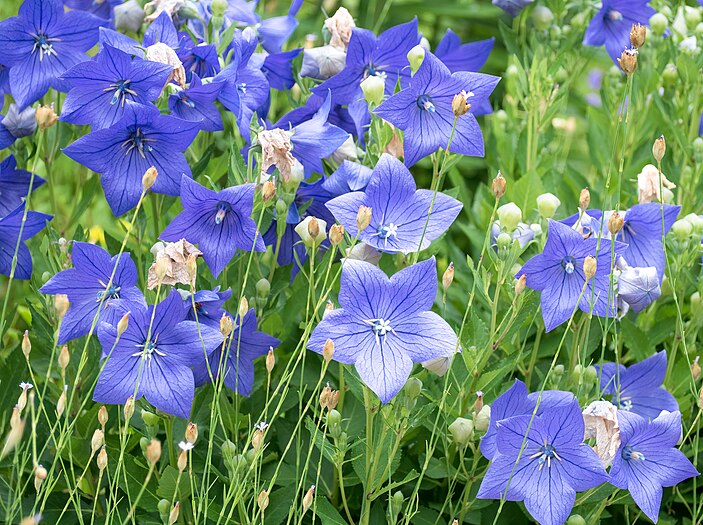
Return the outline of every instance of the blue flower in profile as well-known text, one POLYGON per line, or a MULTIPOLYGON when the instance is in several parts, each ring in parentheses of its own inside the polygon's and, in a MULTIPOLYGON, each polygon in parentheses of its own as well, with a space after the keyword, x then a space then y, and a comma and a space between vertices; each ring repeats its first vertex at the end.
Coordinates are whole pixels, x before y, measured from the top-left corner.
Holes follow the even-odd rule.
POLYGON ((51 220, 54 216, 29 210, 23 227, 22 225, 24 211, 26 203, 22 203, 16 208, 0 220, 0 274, 10 276, 12 268, 12 261, 16 251, 17 259, 14 278, 20 280, 29 280, 32 273, 32 259, 30 251, 24 242, 35 235, 44 228, 47 222, 51 220))
POLYGON ((214 103, 223 87, 223 83, 215 83, 203 84, 198 75, 194 72, 191 77, 190 86, 184 89, 179 89, 176 93, 169 96, 168 104, 173 115, 184 120, 199 123, 202 130, 211 132, 224 130, 219 110, 214 103))
POLYGON ((294 74, 292 61, 301 53, 302 49, 295 49, 288 51, 270 54, 258 53, 254 54, 252 58, 255 61, 263 59, 260 68, 266 77, 269 83, 271 88, 284 91, 292 88, 296 81, 294 74))
POLYGON ((635 312, 640 312, 655 300, 661 296, 661 289, 656 267, 651 266, 646 268, 636 267, 629 267, 623 270, 618 277, 618 297, 623 301, 635 312))
POLYGON ((662 496, 662 487, 671 487, 699 474, 696 468, 676 446, 682 436, 681 413, 677 410, 672 412, 663 412, 656 418, 650 421, 636 414, 618 411, 618 421, 620 432, 620 447, 614 458, 610 473, 610 483, 619 488, 628 491, 637 505, 651 521, 657 524, 662 496))
POLYGON ((519 15, 525 6, 533 2, 535 0, 492 0, 492 4, 500 8, 513 18, 519 15))
POLYGON ((540 415, 521 415, 507 418, 498 422, 496 435, 497 451, 483 479, 477 495, 481 499, 504 499, 508 501, 523 501, 528 512, 540 525, 562 525, 567 519, 575 503, 576 493, 595 487, 609 480, 598 456, 591 447, 583 443, 585 426, 577 399, 572 395, 571 402, 543 410, 540 415))
POLYGON ((180 45, 177 54, 183 65, 186 75, 186 80, 191 83, 191 76, 194 74, 201 78, 207 78, 212 77, 220 71, 220 65, 216 46, 212 44, 207 44, 203 43, 195 45, 190 38, 182 37, 180 41, 180 45))
POLYGON ((595 367, 599 369, 600 387, 603 394, 613 396, 612 403, 617 406, 620 410, 633 412, 645 418, 654 419, 663 411, 673 412, 679 409, 675 397, 662 386, 667 371, 667 356, 665 351, 661 351, 640 362, 627 367, 613 363, 606 363, 595 367))
POLYGON ((176 28, 171 17, 165 9, 156 18, 147 28, 144 34, 143 43, 143 47, 146 48, 157 43, 162 43, 167 45, 175 50, 180 47, 180 39, 176 28))
POLYGON ((25 0, 19 9, 18 16, 9 18, 0 22, 0 55, 4 64, 10 68, 10 83, 14 99, 21 109, 40 99, 51 88, 61 91, 68 91, 68 84, 59 77, 69 68, 87 59, 85 53, 98 41, 98 29, 105 21, 88 13, 78 10, 65 12, 62 0, 25 0))
POLYGON ((64 4, 69 8, 88 12, 98 17, 112 21, 115 7, 123 3, 123 0, 64 0, 64 4))
MULTIPOLYGON (((521 248, 524 248, 534 239, 535 233, 528 224, 519 222, 516 228, 511 235, 513 241, 517 240, 521 248)), ((495 221, 491 228, 491 244, 494 249, 497 250, 497 238, 501 231, 500 221, 495 221)))
POLYGON ((126 106, 134 104, 149 105, 159 97, 173 69, 168 65, 134 58, 126 53, 109 45, 104 45, 94 60, 80 63, 61 76, 72 85, 64 103, 60 120, 74 124, 89 124, 95 129, 102 129, 113 125, 124 116, 126 106))
POLYGON ((649 19, 657 12, 649 4, 649 0, 604 0, 600 9, 592 19, 586 31, 583 44, 591 46, 605 46, 606 50, 615 64, 625 49, 630 47, 630 31, 633 24, 638 23, 642 25, 648 25, 649 19))
POLYGON ((481 440, 480 447, 482 455, 491 461, 498 452, 497 439, 498 423, 503 420, 515 416, 532 415, 537 407, 537 416, 547 410, 558 407, 564 407, 570 405, 573 400, 573 393, 557 390, 528 393, 526 385, 521 381, 516 379, 511 387, 498 397, 491 406, 490 418, 488 430, 481 440))
POLYGON ((27 107, 21 111, 16 104, 11 104, 8 109, 6 115, 0 119, 0 149, 8 147, 14 143, 16 139, 32 135, 35 131, 37 126, 36 121, 36 110, 31 107, 27 107))
POLYGON ((188 295, 184 300, 184 305, 187 311, 187 319, 210 325, 219 329, 221 316, 227 313, 221 306, 233 295, 231 289, 220 292, 218 287, 212 290, 199 290, 192 296, 188 295), (193 302, 195 307, 193 309, 193 302))
POLYGON ((436 261, 434 257, 401 270, 389 279, 382 270, 369 263, 348 259, 343 262, 340 290, 338 297, 341 308, 328 313, 314 329, 307 348, 321 354, 327 338, 334 342, 334 360, 344 364, 354 364, 363 382, 378 395, 382 403, 387 403, 401 390, 411 373, 413 364, 454 354, 458 345, 457 337, 447 322, 431 310, 437 291, 436 261))
POLYGON ((186 320, 186 313, 180 293, 174 289, 159 305, 130 305, 129 326, 119 338, 116 327, 103 321, 99 326, 98 335, 106 361, 98 379, 93 396, 94 402, 110 404, 124 404, 129 397, 134 395, 135 399, 143 397, 157 409, 184 418, 189 417, 194 396, 195 381, 191 367, 199 363, 204 354, 211 354, 224 340, 218 329, 186 320))
POLYGON ((460 37, 450 29, 448 29, 438 44, 434 52, 435 56, 440 59, 451 72, 462 71, 477 72, 484 66, 493 47, 495 39, 494 38, 462 44, 460 37))
POLYGON ((142 190, 142 176, 152 166, 158 170, 158 176, 151 190, 169 195, 178 195, 180 191, 180 182, 183 175, 190 177, 191 171, 183 153, 192 142, 199 130, 200 123, 186 121, 171 116, 161 115, 156 107, 126 105, 124 117, 109 128, 94 131, 78 139, 62 150, 67 156, 94 171, 102 174, 101 182, 108 202, 114 214, 118 216, 135 207, 139 200, 142 190))
POLYGON ((237 249, 249 252, 253 250, 261 252, 265 251, 264 241, 257 231, 256 223, 251 217, 254 199, 254 184, 245 184, 225 189, 219 192, 205 188, 188 177, 183 177, 180 194, 184 210, 172 220, 160 236, 161 240, 172 241, 183 239, 197 245, 203 253, 203 257, 215 278, 218 276, 234 256, 237 249))
POLYGON ((484 156, 484 147, 481 130, 474 116, 483 113, 488 104, 488 97, 501 78, 489 75, 461 71, 453 73, 433 54, 426 52, 422 64, 410 81, 409 86, 382 103, 373 113, 404 131, 405 165, 411 166, 421 159, 448 145, 451 152, 471 156, 484 156), (456 94, 463 94, 472 108, 469 112, 455 120, 452 108, 452 102, 456 94))
POLYGON ((298 22, 295 17, 303 3, 303 0, 293 0, 287 14, 282 16, 270 17, 262 20, 255 26, 258 34, 260 44, 267 53, 280 53, 284 44, 294 32, 298 25, 298 22))
POLYGON ((610 242, 603 241, 598 248, 599 240, 594 236, 585 239, 581 233, 559 222, 549 220, 548 236, 543 252, 531 258, 516 275, 516 279, 526 274, 526 286, 541 292, 541 301, 542 313, 547 333, 567 321, 577 307, 587 313, 602 317, 614 317, 617 311, 614 291, 610 282, 612 260, 617 260, 627 249, 628 245, 615 241, 613 250, 610 242), (587 283, 583 268, 584 259, 589 256, 597 257, 597 267, 595 275, 587 283))
POLYGON ((9 75, 10 68, 0 63, 0 99, 6 94, 10 94, 10 90, 9 75))
POLYGON ((329 177, 325 178, 322 187, 334 197, 342 195, 351 192, 363 192, 366 188, 373 174, 373 170, 367 166, 347 160, 344 160, 337 169, 329 177))
POLYGON ((215 379, 219 376, 219 370, 220 362, 224 370, 224 384, 233 391, 245 396, 249 396, 252 390, 254 382, 254 368, 253 361, 257 358, 267 354, 269 350, 277 348, 281 344, 279 340, 263 332, 257 330, 257 321, 254 309, 250 309, 241 320, 238 315, 233 320, 233 331, 225 342, 208 355, 207 364, 202 353, 198 362, 192 367, 197 387, 210 382, 210 371, 215 379))
POLYGON ((351 192, 332 199, 327 203, 327 207, 350 235, 380 251, 391 253, 408 253, 427 248, 433 240, 442 235, 449 227, 462 209, 462 203, 457 200, 442 193, 423 189, 417 190, 414 179, 409 171, 400 161, 388 154, 383 154, 379 160, 364 192, 351 192), (371 222, 367 228, 359 233, 356 222, 360 206, 370 207, 372 211, 371 222))
POLYGON ((98 315, 98 321, 116 325, 125 310, 131 310, 131 304, 144 305, 143 295, 137 287, 138 276, 136 267, 129 253, 123 253, 119 256, 111 257, 109 253, 100 247, 89 243, 74 241, 72 255, 73 268, 62 270, 51 278, 39 291, 45 294, 67 294, 70 305, 60 325, 58 340, 60 345, 89 333, 98 315))
POLYGON ((30 180, 32 183, 31 189, 33 191, 45 183, 45 179, 35 175, 32 182, 32 175, 29 171, 17 169, 17 164, 14 156, 11 155, 0 163, 0 218, 7 215, 21 205, 26 198, 30 187, 30 180))

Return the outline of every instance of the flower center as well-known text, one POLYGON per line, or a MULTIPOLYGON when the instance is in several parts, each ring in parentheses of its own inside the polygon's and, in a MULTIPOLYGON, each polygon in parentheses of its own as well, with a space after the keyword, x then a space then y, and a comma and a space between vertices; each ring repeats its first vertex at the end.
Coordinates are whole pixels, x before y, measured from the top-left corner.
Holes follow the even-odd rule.
POLYGON ((40 61, 42 61, 45 55, 50 56, 52 55, 57 56, 56 50, 53 47, 53 42, 57 42, 61 40, 57 38, 51 38, 42 33, 32 35, 34 39, 34 43, 32 51, 33 53, 38 50, 40 55, 40 61))
POLYGON ((436 110, 431 97, 427 94, 423 94, 417 98, 416 104, 419 108, 429 112, 433 114, 436 110))
POLYGON ((215 217, 215 224, 218 225, 222 223, 225 217, 228 212, 233 211, 229 203, 223 202, 219 202, 217 207, 217 211, 215 217))
POLYGON ((180 101, 182 103, 192 109, 195 108, 195 104, 188 96, 184 91, 183 91, 179 93, 180 101))
POLYGON ((376 338, 376 342, 378 345, 380 337, 384 337, 384 343, 386 335, 390 332, 395 333, 391 325, 390 321, 382 318, 374 319, 366 320, 365 322, 370 325, 373 332, 376 338))
POLYGON ((114 299, 119 299, 120 295, 121 287, 119 286, 112 285, 108 288, 107 286, 105 290, 97 292, 96 302, 99 302, 105 298, 105 300, 114 299))
POLYGON ((575 266, 575 261, 574 257, 570 256, 565 256, 562 260, 561 264, 566 273, 570 275, 574 272, 575 266))
POLYGON ((237 89, 240 93, 245 94, 246 94, 247 86, 247 84, 243 82, 237 85, 237 89))
POLYGON ((623 16, 619 11, 610 9, 607 13, 608 18, 613 21, 618 21, 622 20, 623 16))
POLYGON ((552 467, 551 466, 551 459, 554 458, 560 461, 562 460, 558 455, 553 445, 546 443, 544 446, 540 447, 539 451, 532 455, 530 459, 538 458, 538 470, 542 469, 546 462, 548 468, 552 467))
POLYGON ((123 107, 127 99, 127 95, 129 95, 136 98, 137 94, 136 92, 130 89, 131 80, 120 80, 111 84, 106 88, 103 91, 107 92, 114 91, 113 95, 110 102, 110 105, 114 105, 121 101, 123 107))
POLYGON ((140 357, 145 360, 149 361, 153 358, 155 353, 158 356, 164 357, 167 355, 165 353, 159 350, 157 345, 158 333, 153 340, 149 340, 142 344, 136 346, 141 349, 131 355, 133 357, 140 357))
POLYGON ((154 149, 147 143, 156 141, 154 139, 148 138, 143 133, 140 128, 137 128, 121 146, 126 148, 126 154, 129 154, 132 150, 136 149, 142 158, 145 158, 145 154, 150 152, 154 149))
POLYGON ((631 411, 631 410, 633 406, 632 401, 629 399, 621 399, 618 403, 619 408, 625 411, 631 411))
POLYGON ((628 460, 645 461, 645 457, 642 453, 637 451, 630 445, 626 445, 623 449, 621 453, 622 459, 628 460))

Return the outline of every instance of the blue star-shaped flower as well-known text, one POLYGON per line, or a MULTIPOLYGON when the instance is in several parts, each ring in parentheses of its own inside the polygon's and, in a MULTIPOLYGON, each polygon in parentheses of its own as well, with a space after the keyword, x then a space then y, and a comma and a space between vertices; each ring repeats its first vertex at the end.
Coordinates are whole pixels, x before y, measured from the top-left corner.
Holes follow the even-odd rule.
MULTIPOLYGON (((31 178, 31 173, 27 171, 17 169, 15 157, 11 155, 0 163, 0 218, 7 215, 21 205, 27 196, 31 178)), ((32 191, 39 187, 45 183, 45 179, 35 175, 32 184, 32 191)))
POLYGON ((633 24, 638 23, 642 25, 648 25, 649 20, 656 12, 652 7, 648 5, 650 0, 604 0, 600 9, 592 19, 586 31, 583 41, 584 45, 597 46, 605 45, 606 50, 615 64, 625 49, 630 47, 630 31, 633 24))
POLYGON ((335 197, 351 192, 364 192, 372 176, 373 170, 366 166, 345 159, 334 172, 329 177, 325 178, 322 187, 335 197))
POLYGON ((481 499, 505 499, 509 501, 524 501, 525 507, 533 518, 542 525, 561 525, 566 521, 575 502, 576 492, 587 490, 609 480, 597 454, 584 442, 584 420, 577 400, 572 394, 571 402, 544 410, 540 415, 523 415, 511 417, 497 422, 497 450, 480 486, 477 497, 481 499))
POLYGON ((254 184, 246 184, 225 189, 219 192, 207 189, 188 177, 183 177, 180 192, 184 211, 174 218, 160 236, 161 240, 176 241, 184 238, 194 244, 198 244, 204 259, 214 276, 218 276, 234 256, 237 249, 245 251, 265 251, 264 241, 257 231, 256 224, 251 217, 254 198, 254 184))
MULTIPOLYGON (((231 390, 245 396, 250 395, 254 382, 254 368, 253 361, 260 356, 266 355, 269 349, 276 348, 281 344, 279 340, 263 332, 257 330, 257 322, 254 309, 250 309, 240 321, 239 315, 233 319, 233 330, 228 340, 209 355, 208 360, 213 377, 217 378, 219 374, 218 366, 222 360, 222 351, 226 353, 226 359, 222 364, 225 370, 224 383, 231 390)), ((210 375, 203 354, 193 370, 197 387, 210 381, 210 375)))
POLYGON ((209 354, 222 344, 223 338, 218 329, 186 320, 186 311, 183 306, 183 301, 178 291, 174 289, 160 304, 147 307, 131 305, 128 327, 118 339, 117 330, 113 325, 103 322, 99 325, 98 336, 107 360, 99 377, 93 396, 94 402, 110 404, 122 404, 136 392, 135 400, 144 396, 156 409, 184 418, 189 417, 194 396, 195 383, 191 367, 197 364, 204 354, 209 354))
POLYGON ((501 78, 489 75, 461 71, 453 73, 433 54, 426 52, 422 64, 410 81, 409 86, 382 103, 373 113, 404 131, 405 165, 411 166, 424 157, 442 148, 447 148, 454 125, 452 102, 455 96, 463 92, 471 106, 471 110, 457 119, 449 151, 470 156, 484 156, 484 146, 481 131, 474 115, 482 115, 489 106, 488 97, 501 78))
POLYGON ((327 339, 331 339, 335 345, 333 359, 341 363, 354 365, 361 378, 379 397, 383 403, 388 403, 402 388, 410 375, 413 364, 453 354, 457 348, 457 337, 446 321, 430 310, 433 306, 437 290, 436 261, 432 258, 401 270, 389 279, 382 270, 369 263, 348 259, 343 262, 340 290, 338 297, 341 308, 328 313, 315 328, 308 344, 310 350, 321 353, 327 339))
POLYGON ((130 304, 144 305, 144 299, 141 292, 137 287, 138 276, 136 267, 129 253, 122 253, 118 260, 118 256, 111 257, 109 253, 100 247, 89 243, 81 242, 73 242, 72 260, 74 267, 61 271, 52 277, 39 291, 45 294, 67 294, 70 305, 61 323, 58 339, 60 345, 89 333, 96 316, 99 312, 99 321, 116 325, 125 311, 131 309, 130 304), (119 307, 112 302, 120 299, 119 307), (110 279, 114 271, 114 276, 109 287, 110 279))
POLYGON ((521 380, 515 380, 512 386, 497 398, 491 406, 490 418, 488 430, 481 440, 480 447, 482 455, 491 461, 498 452, 497 442, 498 422, 513 416, 532 415, 536 406, 538 415, 551 408, 571 405, 574 396, 569 392, 559 391, 548 391, 528 393, 526 385, 521 380), (536 405, 539 398, 539 406, 536 405))
POLYGON ((10 85, 16 102, 22 109, 38 100, 52 87, 60 91, 68 91, 68 84, 59 78, 67 69, 87 59, 85 53, 98 41, 98 28, 107 22, 84 11, 73 11, 65 12, 62 0, 25 0, 19 10, 18 16, 9 18, 0 22, 0 55, 4 64, 10 68, 10 85))
POLYGON ((616 313, 615 291, 610 288, 611 260, 617 260, 625 251, 628 245, 614 241, 614 259, 610 242, 602 241, 598 249, 598 239, 594 236, 585 239, 581 233, 559 222, 549 220, 548 238, 542 253, 531 258, 516 275, 516 279, 526 274, 526 283, 528 287, 541 292, 541 305, 546 331, 550 331, 568 320, 577 306, 583 311, 600 317, 613 317, 616 313), (589 281, 585 291, 581 294, 586 280, 583 269, 584 259, 589 256, 597 257, 597 272, 589 281))
POLYGON ((65 5, 70 8, 88 12, 96 16, 106 20, 113 20, 114 10, 115 7, 123 3, 123 0, 64 0, 65 5))
POLYGON ((613 363, 607 363, 595 366, 600 370, 600 387, 604 395, 613 395, 612 403, 621 410, 630 411, 646 418, 654 419, 664 410, 671 412, 678 410, 678 404, 674 396, 661 386, 665 378, 667 366, 667 356, 665 351, 661 351, 656 354, 640 362, 627 367, 613 363))
POLYGON ((294 74, 292 61, 302 52, 301 48, 283 52, 269 54, 267 53, 255 53, 252 58, 255 61, 262 61, 260 68, 269 82, 271 88, 284 91, 292 88, 296 81, 294 74))
POLYGON ((195 293, 193 297, 189 295, 184 298, 184 305, 187 311, 187 319, 212 326, 219 329, 222 316, 228 313, 221 307, 232 295, 231 289, 220 292, 218 287, 213 290, 200 290, 195 293), (193 301, 196 305, 193 309, 193 301))
POLYGON ((350 235, 378 250, 390 253, 408 253, 427 248, 431 242, 446 231, 462 209, 462 203, 442 193, 435 194, 430 190, 416 190, 415 182, 410 172, 400 161, 388 154, 383 154, 374 169, 373 174, 364 192, 356 191, 334 198, 327 203, 327 207, 350 235), (361 205, 372 208, 371 222, 368 227, 359 234, 356 223, 357 215, 361 205))
POLYGON ((198 122, 202 130, 211 132, 224 130, 219 110, 214 103, 223 87, 223 83, 215 83, 203 84, 197 74, 193 72, 189 87, 169 96, 168 104, 173 115, 186 121, 198 122))
POLYGON ((638 414, 618 411, 618 421, 620 432, 620 447, 615 456, 610 472, 610 483, 623 490, 628 490, 636 504, 653 522, 657 524, 662 495, 662 488, 673 486, 699 474, 696 468, 676 446, 682 436, 681 415, 677 410, 672 412, 663 412, 655 419, 649 422, 638 414))
POLYGON ((474 72, 478 71, 484 66, 493 47, 495 39, 494 38, 462 44, 459 36, 450 29, 448 29, 438 44, 434 52, 435 56, 441 60, 449 69, 451 72, 462 71, 467 71, 474 72))
POLYGON ((26 203, 22 203, 0 220, 0 274, 8 276, 11 274, 12 262, 18 243, 18 239, 20 239, 14 278, 20 280, 30 279, 32 272, 32 258, 29 249, 24 242, 35 235, 44 228, 47 222, 51 220, 54 216, 34 211, 28 211, 24 227, 22 225, 24 210, 26 203))
POLYGON ((94 130, 110 127, 124 116, 126 107, 133 104, 148 105, 159 97, 173 69, 172 66, 135 58, 120 50, 105 44, 94 60, 80 63, 61 76, 72 85, 62 108, 61 120, 74 124, 90 124, 94 130))
POLYGON ((180 182, 183 175, 190 177, 191 171, 183 153, 192 142, 199 130, 199 123, 186 121, 170 116, 160 115, 156 107, 131 105, 125 107, 125 116, 111 127, 89 133, 62 150, 67 156, 95 171, 102 174, 101 182, 108 202, 114 214, 118 216, 137 206, 142 190, 142 176, 152 166, 158 170, 158 176, 152 190, 158 193, 178 195, 180 191, 180 182))
POLYGON ((618 298, 625 302, 635 312, 640 312, 655 300, 661 296, 661 289, 656 267, 651 266, 649 267, 629 267, 623 270, 618 277, 618 298))
POLYGON ((189 37, 182 37, 180 43, 177 53, 186 73, 186 80, 190 83, 192 74, 196 74, 199 78, 205 78, 212 77, 220 71, 220 66, 216 46, 212 44, 207 44, 203 43, 195 45, 189 37))

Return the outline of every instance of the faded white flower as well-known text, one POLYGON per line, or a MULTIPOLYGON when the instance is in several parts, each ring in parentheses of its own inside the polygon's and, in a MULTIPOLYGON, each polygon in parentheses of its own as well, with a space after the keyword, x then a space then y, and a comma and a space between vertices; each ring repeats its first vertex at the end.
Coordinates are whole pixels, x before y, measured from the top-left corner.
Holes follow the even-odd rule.
POLYGON ((436 374, 441 377, 448 371, 451 365, 453 359, 453 355, 443 355, 428 361, 425 361, 421 363, 424 368, 436 374))
POLYGON ((665 197, 664 201, 668 200, 666 195, 667 191, 676 188, 676 184, 668 180, 662 172, 660 185, 659 172, 656 166, 651 164, 647 164, 638 175, 638 203, 657 202, 661 200, 660 191, 660 187, 664 188, 665 197))
POLYGON ((146 49, 145 58, 148 60, 172 66, 174 69, 167 80, 167 84, 173 80, 175 80, 182 88, 186 83, 186 74, 181 61, 175 51, 169 46, 161 42, 157 42, 146 49))
POLYGON ((191 277, 187 263, 190 256, 199 256, 203 253, 193 245, 184 239, 174 242, 158 242, 152 248, 152 252, 155 256, 155 260, 148 271, 148 278, 147 285, 149 289, 153 289, 157 287, 159 283, 159 278, 157 275, 157 262, 164 264, 166 269, 165 274, 161 283, 164 285, 174 285, 178 283, 189 285, 191 284, 191 277))
POLYGON ((345 67, 346 59, 346 55, 345 51, 330 45, 304 49, 303 58, 300 75, 304 77, 314 78, 320 80, 326 80, 338 73, 345 67))
POLYGON ((611 403, 607 401, 595 401, 583 410, 583 414, 585 426, 585 438, 588 439, 594 438, 596 442, 594 449, 599 456, 604 467, 607 468, 611 464, 620 445, 620 434, 617 416, 617 408, 611 403))
POLYGON ((145 18, 147 22, 151 22, 157 19, 162 12, 166 12, 169 16, 173 17, 185 3, 185 0, 152 0, 144 5, 144 12, 146 12, 152 8, 155 10, 145 18))
POLYGON ((353 17, 346 8, 340 7, 333 16, 325 20, 323 27, 330 33, 330 45, 339 49, 346 50, 352 34, 352 30, 356 27, 353 17))
POLYGON ((381 257, 381 253, 369 245, 362 243, 358 243, 352 248, 347 248, 346 253, 346 258, 353 260, 357 260, 377 265, 381 257))
POLYGON ((261 176, 264 181, 268 179, 267 172, 271 166, 275 166, 279 171, 286 182, 297 175, 299 162, 293 156, 291 152, 292 148, 291 135, 288 131, 278 128, 260 131, 257 136, 258 141, 262 149, 261 176))
POLYGON ((125 2, 114 7, 114 19, 115 29, 127 32, 138 32, 145 18, 144 10, 136 0, 128 0, 125 2))
POLYGON ((351 135, 351 133, 342 145, 329 157, 331 161, 337 164, 341 164, 344 160, 348 160, 354 162, 358 160, 357 150, 356 145, 351 135))

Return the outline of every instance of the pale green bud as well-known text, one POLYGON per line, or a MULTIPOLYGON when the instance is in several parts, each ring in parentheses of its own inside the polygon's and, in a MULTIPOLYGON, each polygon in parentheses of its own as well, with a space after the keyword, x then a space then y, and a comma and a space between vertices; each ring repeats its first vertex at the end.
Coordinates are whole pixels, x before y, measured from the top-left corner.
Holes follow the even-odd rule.
POLYGON ((548 219, 552 218, 557 210, 561 203, 559 199, 552 193, 546 193, 538 196, 536 200, 539 213, 544 219, 548 219))
POLYGON ((544 31, 550 28, 554 19, 554 16, 551 10, 547 7, 543 5, 536 5, 532 12, 532 20, 535 28, 541 31, 544 31))
POLYGON ((662 13, 656 13, 651 17, 649 21, 650 27, 653 33, 658 36, 662 36, 666 30, 668 25, 668 21, 666 16, 662 13))
POLYGON ((681 241, 685 241, 689 238, 693 231, 693 225, 689 221, 682 219, 675 221, 671 229, 671 230, 677 240, 681 241))
POLYGON ((506 231, 511 232, 515 230, 522 219, 522 211, 515 203, 512 202, 505 204, 498 208, 497 213, 501 227, 505 229, 506 231))
POLYGON ((474 435, 474 422, 465 418, 460 417, 450 424, 448 428, 454 442, 459 445, 464 446, 468 444, 472 439, 474 435))
POLYGON ((380 105, 383 101, 385 90, 385 81, 381 76, 371 75, 361 82, 361 88, 368 103, 374 106, 380 105))
POLYGON ((474 419, 474 429, 479 432, 485 433, 488 429, 490 421, 490 415, 491 411, 490 406, 491 405, 485 404, 481 409, 474 419))
POLYGON ((421 65, 424 60, 425 53, 425 49, 420 45, 415 45, 407 54, 407 58, 410 64, 411 69, 413 73, 417 71, 421 65))

